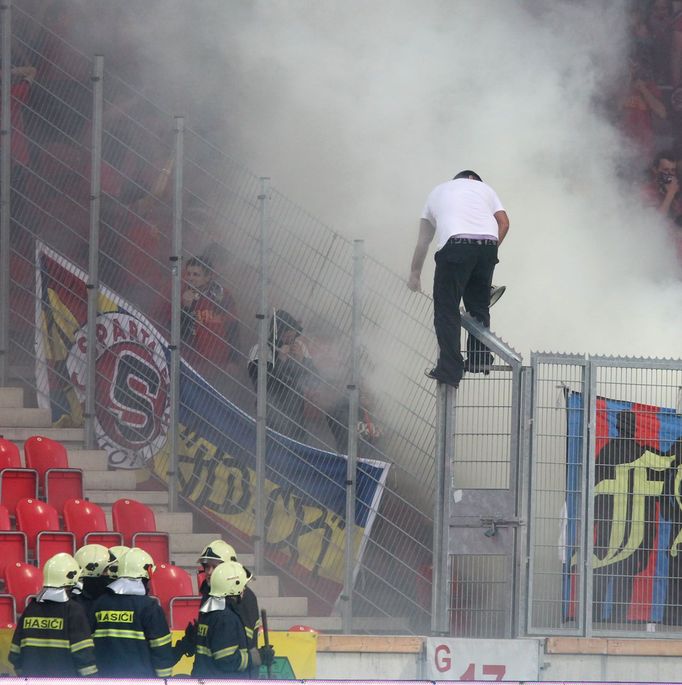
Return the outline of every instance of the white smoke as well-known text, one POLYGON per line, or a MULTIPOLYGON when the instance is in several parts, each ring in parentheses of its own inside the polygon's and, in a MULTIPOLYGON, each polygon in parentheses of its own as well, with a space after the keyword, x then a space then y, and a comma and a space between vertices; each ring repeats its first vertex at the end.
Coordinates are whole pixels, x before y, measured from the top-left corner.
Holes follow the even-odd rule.
MULTIPOLYGON (((163 0, 142 16, 133 12, 130 33, 136 36, 155 71, 144 79, 198 122, 255 172, 272 177, 274 185, 347 237, 366 239, 368 252, 406 276, 423 202, 430 188, 464 168, 474 168, 497 190, 511 217, 511 232, 501 251, 495 282, 508 284, 508 292, 493 312, 493 329, 525 356, 530 349, 649 356, 680 356, 682 288, 679 266, 662 220, 641 208, 636 193, 617 180, 616 170, 627 158, 625 145, 598 105, 623 75, 627 47, 625 5, 618 0, 600 2, 477 0, 352 0, 223 2, 163 0)), ((429 290, 432 271, 430 254, 422 283, 429 290)))

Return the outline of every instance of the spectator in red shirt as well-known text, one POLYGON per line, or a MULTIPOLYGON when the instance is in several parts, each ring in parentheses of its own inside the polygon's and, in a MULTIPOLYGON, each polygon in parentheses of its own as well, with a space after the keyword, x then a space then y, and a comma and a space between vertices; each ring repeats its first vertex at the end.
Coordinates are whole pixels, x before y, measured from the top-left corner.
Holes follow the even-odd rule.
POLYGON ((650 68, 649 61, 640 54, 632 56, 629 63, 630 79, 626 93, 621 103, 621 120, 623 130, 638 147, 643 158, 649 160, 654 154, 654 137, 653 114, 660 119, 667 119, 667 111, 659 88, 653 79, 650 68))
POLYGON ((212 264, 207 256, 189 258, 186 264, 185 277, 187 286, 181 296, 181 336, 184 344, 183 355, 188 362, 210 381, 233 362, 237 347, 238 325, 233 297, 216 281, 212 264))

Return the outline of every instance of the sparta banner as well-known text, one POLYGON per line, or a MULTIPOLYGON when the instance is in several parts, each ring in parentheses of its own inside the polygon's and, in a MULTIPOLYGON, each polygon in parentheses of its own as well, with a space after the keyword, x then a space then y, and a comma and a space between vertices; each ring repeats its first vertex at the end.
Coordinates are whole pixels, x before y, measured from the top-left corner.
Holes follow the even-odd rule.
MULTIPOLYGON (((682 624, 682 419, 673 409, 598 398, 596 407, 594 483, 594 515, 592 571, 593 575, 593 620, 613 623, 640 622, 682 624)), ((583 520, 581 471, 583 450, 582 429, 584 407, 582 393, 569 393, 567 397, 568 420, 563 611, 564 620, 574 620, 577 613, 577 578, 580 525, 583 520)))
MULTIPOLYGON (((144 467, 166 482, 169 463, 170 351, 166 338, 143 316, 114 293, 103 287, 100 292, 96 328, 96 437, 100 448, 107 451, 111 468, 135 469, 144 467)), ((345 540, 346 456, 310 447, 268 430, 266 450, 266 553, 273 562, 288 566, 293 575, 326 599, 335 599, 342 584, 345 540)), ((180 374, 179 445, 179 485, 182 496, 227 528, 231 534, 248 540, 254 533, 255 460, 256 426, 253 418, 235 406, 183 361, 180 374)), ((87 274, 44 246, 37 245, 37 382, 40 405, 50 409, 55 426, 82 426, 85 394, 87 339, 87 274)), ((380 501, 389 466, 385 462, 358 459, 354 543, 359 564, 380 501)))

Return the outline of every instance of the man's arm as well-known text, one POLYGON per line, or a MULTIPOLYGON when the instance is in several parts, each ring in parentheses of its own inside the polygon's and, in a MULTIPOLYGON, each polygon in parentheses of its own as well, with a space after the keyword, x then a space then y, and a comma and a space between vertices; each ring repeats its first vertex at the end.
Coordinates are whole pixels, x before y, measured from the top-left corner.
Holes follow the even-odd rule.
POLYGON ((508 232, 510 224, 509 219, 507 214, 504 210, 500 210, 493 215, 498 225, 498 247, 502 243, 508 232))
POLYGON ((418 240, 414 252, 411 265, 411 272, 408 281, 408 288, 413 291, 417 292, 421 291, 420 277, 428 248, 435 234, 435 228, 427 219, 421 219, 420 222, 418 240))

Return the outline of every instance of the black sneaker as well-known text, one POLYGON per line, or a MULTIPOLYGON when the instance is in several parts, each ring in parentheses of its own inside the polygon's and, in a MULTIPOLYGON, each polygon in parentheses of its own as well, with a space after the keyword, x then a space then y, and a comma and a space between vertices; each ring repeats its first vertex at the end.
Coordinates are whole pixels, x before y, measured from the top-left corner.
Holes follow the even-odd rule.
POLYGON ((470 373, 482 373, 485 375, 489 375, 492 365, 492 358, 485 358, 480 361, 471 357, 464 360, 464 371, 470 373))
POLYGON ((489 307, 492 307, 502 296, 506 290, 506 286, 502 285, 503 286, 498 286, 492 285, 490 291, 490 298, 489 307))
POLYGON ((424 373, 429 378, 435 380, 440 383, 444 383, 453 387, 457 389, 459 385, 459 381, 454 381, 449 379, 438 370, 437 367, 430 369, 426 369, 424 373))

